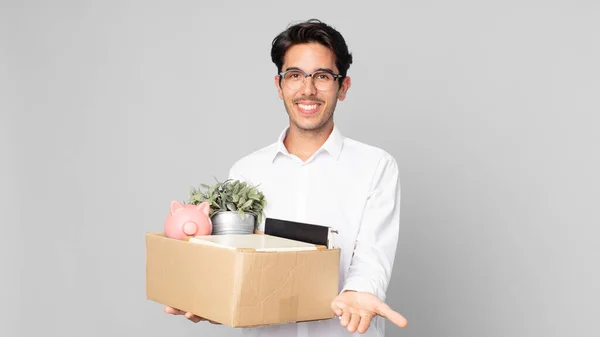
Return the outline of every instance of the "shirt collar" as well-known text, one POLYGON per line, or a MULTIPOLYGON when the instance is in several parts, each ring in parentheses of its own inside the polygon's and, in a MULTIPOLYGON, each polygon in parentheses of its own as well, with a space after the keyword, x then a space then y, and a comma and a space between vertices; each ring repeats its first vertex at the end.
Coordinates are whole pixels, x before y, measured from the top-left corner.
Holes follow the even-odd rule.
MULTIPOLYGON (((341 153, 343 146, 343 137, 341 133, 335 125, 330 135, 323 145, 315 153, 315 155, 320 152, 325 151, 330 154, 333 158, 337 160, 341 153)), ((284 144, 284 140, 286 136, 289 129, 288 125, 280 134, 276 144, 276 151, 274 152, 272 160, 274 161, 279 153, 289 156, 290 155, 287 149, 284 144)))

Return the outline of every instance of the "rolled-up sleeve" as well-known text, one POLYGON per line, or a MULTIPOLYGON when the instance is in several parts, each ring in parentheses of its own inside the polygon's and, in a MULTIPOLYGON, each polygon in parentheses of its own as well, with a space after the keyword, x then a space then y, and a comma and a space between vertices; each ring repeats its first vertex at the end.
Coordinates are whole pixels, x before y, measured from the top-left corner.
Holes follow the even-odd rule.
POLYGON ((391 155, 386 154, 379 162, 374 173, 369 194, 366 202, 347 278, 341 291, 352 290, 371 293, 385 301, 387 288, 390 280, 397 247, 399 232, 401 191, 398 164, 391 155))

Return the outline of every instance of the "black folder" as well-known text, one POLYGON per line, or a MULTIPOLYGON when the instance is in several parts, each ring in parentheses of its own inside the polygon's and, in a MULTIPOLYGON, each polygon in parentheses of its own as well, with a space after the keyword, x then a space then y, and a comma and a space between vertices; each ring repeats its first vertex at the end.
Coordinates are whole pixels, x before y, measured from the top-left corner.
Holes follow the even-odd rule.
POLYGON ((322 245, 331 248, 330 239, 332 233, 337 233, 337 232, 326 226, 305 223, 273 218, 265 218, 265 229, 264 234, 300 241, 318 245, 322 245))

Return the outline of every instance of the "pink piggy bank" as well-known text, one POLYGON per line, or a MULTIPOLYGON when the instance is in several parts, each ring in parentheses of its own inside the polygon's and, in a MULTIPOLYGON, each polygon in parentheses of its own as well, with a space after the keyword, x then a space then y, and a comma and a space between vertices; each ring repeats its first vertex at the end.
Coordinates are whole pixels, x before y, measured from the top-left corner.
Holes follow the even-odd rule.
POLYGON ((165 235, 170 238, 178 239, 182 240, 189 236, 206 235, 210 235, 212 232, 212 223, 209 214, 210 207, 207 201, 197 205, 187 204, 183 205, 177 201, 172 201, 170 207, 170 211, 165 221, 164 228, 165 235))

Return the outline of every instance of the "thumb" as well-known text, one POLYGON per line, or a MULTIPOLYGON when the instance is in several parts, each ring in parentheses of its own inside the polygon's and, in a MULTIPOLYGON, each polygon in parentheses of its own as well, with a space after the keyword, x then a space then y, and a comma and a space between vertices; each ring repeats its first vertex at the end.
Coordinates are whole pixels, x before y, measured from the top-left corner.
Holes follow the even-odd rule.
POLYGON ((406 327, 408 323, 407 319, 397 312, 392 309, 386 304, 382 302, 377 308, 375 312, 380 316, 383 317, 387 318, 389 320, 394 324, 402 328, 406 327))

